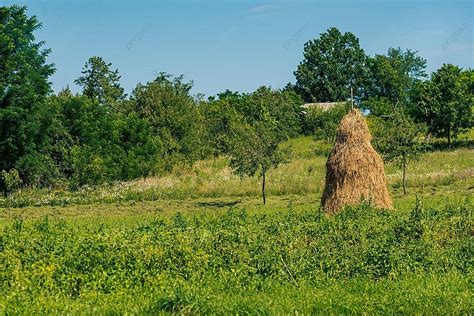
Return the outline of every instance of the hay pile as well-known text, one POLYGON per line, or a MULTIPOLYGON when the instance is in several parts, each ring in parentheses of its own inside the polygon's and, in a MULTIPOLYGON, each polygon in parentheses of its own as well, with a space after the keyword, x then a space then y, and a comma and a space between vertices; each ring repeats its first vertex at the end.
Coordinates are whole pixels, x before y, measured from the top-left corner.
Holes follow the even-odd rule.
POLYGON ((347 205, 358 204, 362 201, 368 201, 376 207, 392 209, 392 201, 387 188, 383 161, 370 143, 371 137, 369 129, 365 120, 360 111, 354 109, 345 115, 339 124, 337 131, 336 142, 331 152, 326 165, 326 180, 325 187, 322 198, 322 205, 326 212, 331 213, 335 213, 347 205))

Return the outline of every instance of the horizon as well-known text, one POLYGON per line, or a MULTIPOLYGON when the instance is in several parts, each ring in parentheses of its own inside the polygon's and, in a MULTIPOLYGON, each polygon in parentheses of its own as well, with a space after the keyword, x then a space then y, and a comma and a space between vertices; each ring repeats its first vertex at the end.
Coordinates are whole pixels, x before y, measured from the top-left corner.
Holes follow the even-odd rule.
POLYGON ((194 81, 193 94, 202 93, 206 96, 211 96, 228 89, 241 92, 250 92, 263 85, 278 89, 295 80, 293 72, 303 57, 303 45, 308 41, 316 38, 330 27, 335 26, 342 32, 351 32, 359 38, 360 44, 367 55, 385 54, 390 47, 399 47, 416 51, 427 60, 427 74, 431 73, 445 63, 451 63, 464 68, 471 68, 473 64, 473 3, 466 1, 444 3, 440 1, 387 1, 383 3, 372 1, 364 1, 357 3, 342 1, 312 3, 308 1, 269 1, 265 2, 243 1, 227 1, 215 4, 210 1, 167 1, 156 3, 149 1, 130 3, 126 1, 72 1, 65 3, 55 0, 36 1, 3 1, 2 5, 14 5, 27 6, 29 15, 35 15, 43 26, 35 33, 36 41, 45 41, 43 48, 52 49, 47 62, 55 64, 56 72, 50 79, 55 93, 68 86, 74 92, 80 91, 73 81, 80 76, 82 68, 90 56, 99 56, 112 64, 112 69, 118 69, 121 76, 121 84, 128 95, 137 84, 152 80, 156 74, 162 71, 175 75, 183 74, 185 79, 194 81))

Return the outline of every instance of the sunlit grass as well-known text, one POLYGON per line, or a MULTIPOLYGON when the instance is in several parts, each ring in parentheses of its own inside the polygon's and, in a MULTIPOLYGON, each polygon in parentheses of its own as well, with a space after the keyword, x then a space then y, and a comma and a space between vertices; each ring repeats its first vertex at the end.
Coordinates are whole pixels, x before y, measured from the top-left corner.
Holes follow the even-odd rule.
MULTIPOLYGON (((128 201, 148 201, 179 200, 203 198, 255 198, 256 204, 261 193, 261 180, 257 177, 246 177, 241 178, 233 173, 226 158, 221 158, 200 161, 191 166, 181 166, 168 175, 137 180, 96 187, 84 187, 76 191, 64 189, 46 190, 27 189, 13 195, 11 200, 0 199, 0 203, 3 207, 71 205, 98 203, 112 203, 128 201)), ((465 196, 472 193, 474 185, 474 149, 458 149, 451 151, 437 151, 424 154, 419 161, 412 162, 408 165, 407 176, 409 195, 430 196, 436 195, 440 196, 465 196)), ((318 148, 327 151, 328 144, 316 142, 310 137, 301 137, 287 142, 293 149, 293 157, 290 161, 269 172, 267 178, 267 193, 269 202, 274 197, 287 195, 320 196, 324 185, 324 180, 326 156, 318 152, 318 148)), ((401 169, 396 165, 389 162, 386 166, 386 173, 390 190, 395 199, 401 198, 401 169)))

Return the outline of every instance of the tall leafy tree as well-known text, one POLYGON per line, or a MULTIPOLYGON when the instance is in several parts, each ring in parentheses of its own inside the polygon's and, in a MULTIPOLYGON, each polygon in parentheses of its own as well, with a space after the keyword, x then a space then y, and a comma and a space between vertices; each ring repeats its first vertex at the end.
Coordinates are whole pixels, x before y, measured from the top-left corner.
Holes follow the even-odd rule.
POLYGON ((426 60, 416 54, 418 53, 409 49, 404 51, 400 48, 389 48, 387 55, 376 55, 368 59, 368 63, 370 70, 370 79, 365 91, 367 99, 362 104, 363 107, 370 110, 371 114, 379 116, 383 115, 387 115, 393 110, 392 106, 403 106, 407 107, 412 105, 411 99, 415 90, 415 85, 428 76, 425 71, 426 67, 426 60))
POLYGON ((85 64, 82 71, 82 76, 75 80, 76 84, 82 87, 83 91, 83 95, 96 100, 101 104, 110 105, 114 105, 118 101, 125 98, 124 90, 120 85, 120 80, 121 76, 119 74, 118 69, 112 70, 111 68, 112 64, 104 61, 102 57, 92 56, 85 64))
POLYGON ((125 154, 120 141, 120 132, 121 116, 105 107, 99 105, 98 101, 82 95, 78 95, 74 96, 69 93, 65 92, 51 98, 50 108, 59 108, 64 128, 66 129, 70 144, 68 149, 66 174, 74 188, 86 184, 99 184, 104 182, 122 179, 122 168, 124 161, 125 154))
POLYGON ((160 167, 160 159, 164 150, 163 143, 160 137, 154 133, 152 128, 149 123, 136 112, 129 112, 121 118, 120 131, 120 144, 125 156, 121 165, 122 172, 121 179, 131 179, 141 177, 145 177, 156 174, 160 167))
POLYGON ((410 95, 410 91, 415 83, 427 77, 426 71, 426 60, 416 54, 418 53, 409 49, 404 51, 400 48, 389 48, 387 55, 376 55, 372 58, 369 58, 369 65, 371 72, 371 85, 369 92, 371 96, 384 97, 393 103, 401 102, 405 102, 410 95))
POLYGON ((241 101, 233 104, 238 112, 244 116, 247 121, 262 121, 266 116, 272 118, 280 130, 280 134, 290 137, 296 136, 300 130, 300 118, 303 112, 302 106, 303 102, 299 96, 294 91, 285 91, 273 90, 269 87, 262 86, 248 96, 243 96, 241 101))
POLYGON ((342 33, 336 28, 332 27, 325 32, 321 34, 319 38, 308 41, 304 46, 304 59, 298 66, 294 73, 296 78, 296 88, 307 102, 320 102, 343 101, 351 96, 350 91, 352 86, 356 98, 362 97, 364 87, 368 77, 367 57, 359 44, 358 38, 350 32, 342 33))
POLYGON ((432 74, 430 82, 423 83, 420 94, 420 98, 415 113, 417 119, 427 123, 429 131, 433 135, 446 138, 450 147, 451 145, 451 139, 456 137, 460 133, 473 125, 473 118, 472 109, 474 105, 474 101, 472 83, 474 77, 471 69, 463 72, 461 68, 450 64, 443 64, 442 67, 432 74))
POLYGON ((50 83, 47 78, 54 73, 54 66, 45 62, 50 50, 43 49, 44 43, 35 39, 34 32, 42 26, 34 15, 29 17, 26 12, 26 8, 14 5, 9 7, 0 7, 0 158, 0 169, 8 170, 14 167, 20 158, 29 151, 34 150, 31 140, 32 133, 36 133, 36 128, 28 123, 32 114, 45 100, 50 91, 50 83))
POLYGON ((209 102, 202 104, 200 107, 207 130, 207 136, 209 144, 214 155, 224 154, 229 153, 229 147, 234 135, 232 131, 231 127, 243 120, 247 122, 255 122, 260 121, 266 116, 271 117, 275 125, 279 129, 279 133, 283 134, 289 137, 297 136, 300 131, 303 113, 302 108, 303 101, 295 91, 287 89, 279 90, 273 90, 267 87, 261 87, 252 94, 242 94, 237 92, 227 91, 218 94, 217 98, 211 98, 209 102))
POLYGON ((69 89, 61 91, 58 95, 50 97, 44 108, 49 114, 48 121, 43 120, 44 124, 37 124, 42 134, 48 136, 45 141, 38 141, 38 145, 42 148, 33 155, 25 155, 20 161, 22 167, 36 182, 31 184, 43 186, 51 182, 51 178, 58 180, 66 177, 73 188, 88 184, 100 184, 106 182, 118 180, 126 180, 139 177, 145 177, 156 172, 158 158, 162 148, 160 140, 152 131, 148 123, 134 112, 118 111, 112 111, 107 107, 99 105, 98 101, 82 95, 72 95, 69 89))

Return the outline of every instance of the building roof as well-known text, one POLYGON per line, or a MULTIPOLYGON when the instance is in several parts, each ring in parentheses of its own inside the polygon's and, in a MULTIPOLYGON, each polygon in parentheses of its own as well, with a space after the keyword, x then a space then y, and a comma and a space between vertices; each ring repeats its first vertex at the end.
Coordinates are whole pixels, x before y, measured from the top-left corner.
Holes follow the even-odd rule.
POLYGON ((327 110, 332 108, 338 105, 344 104, 346 102, 322 102, 320 103, 305 103, 303 106, 303 108, 307 109, 314 108, 318 108, 323 110, 327 110))

